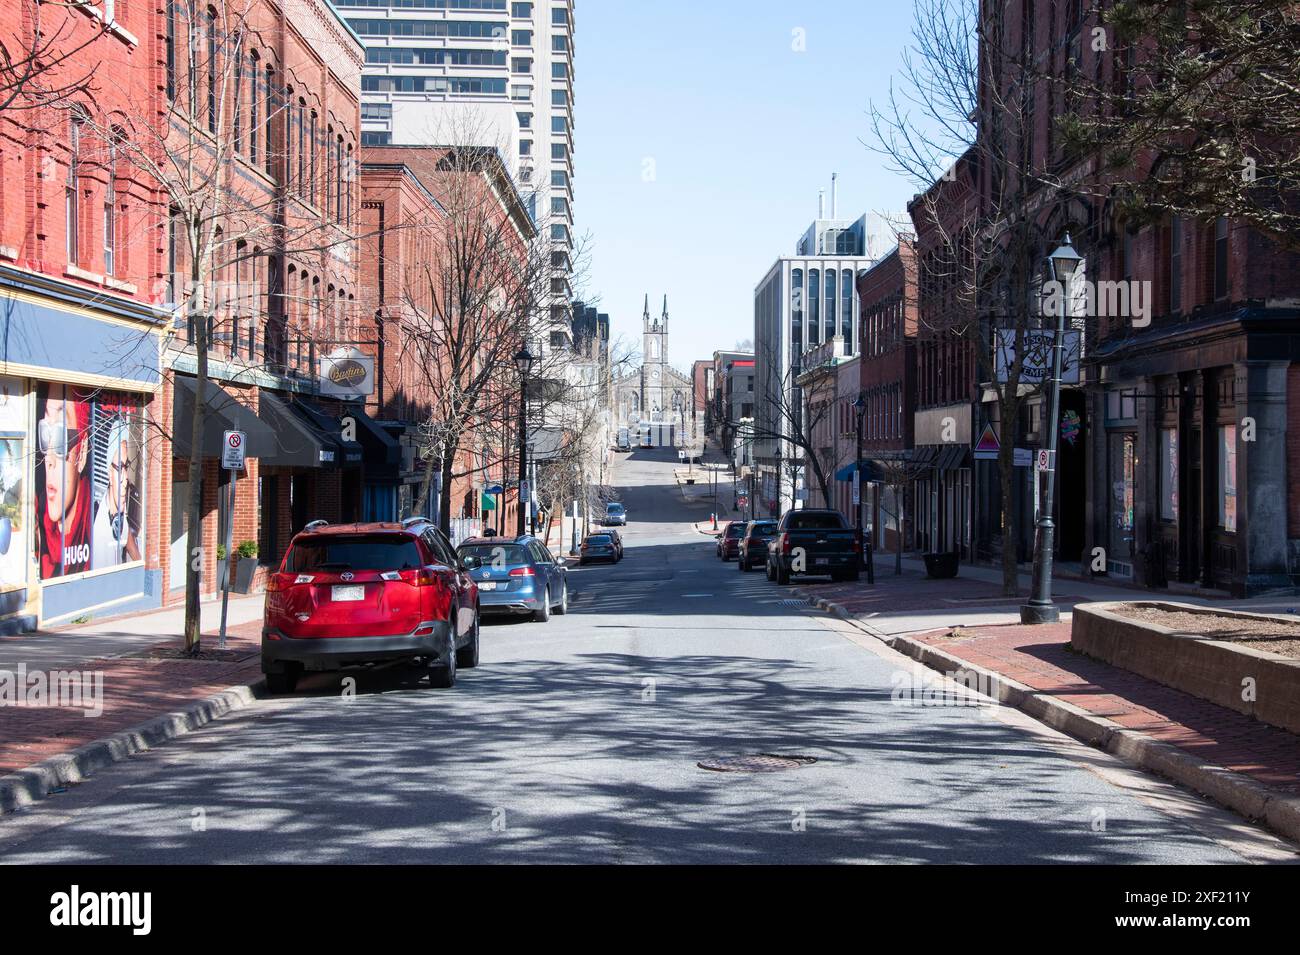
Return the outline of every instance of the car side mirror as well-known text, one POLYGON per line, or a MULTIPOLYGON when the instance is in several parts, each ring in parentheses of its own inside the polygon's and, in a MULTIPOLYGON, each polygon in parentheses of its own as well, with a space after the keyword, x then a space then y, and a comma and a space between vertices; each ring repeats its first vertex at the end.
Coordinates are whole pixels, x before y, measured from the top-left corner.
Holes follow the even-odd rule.
POLYGON ((482 566, 482 561, 480 557, 473 555, 463 555, 459 561, 461 569, 466 570, 472 570, 482 566))

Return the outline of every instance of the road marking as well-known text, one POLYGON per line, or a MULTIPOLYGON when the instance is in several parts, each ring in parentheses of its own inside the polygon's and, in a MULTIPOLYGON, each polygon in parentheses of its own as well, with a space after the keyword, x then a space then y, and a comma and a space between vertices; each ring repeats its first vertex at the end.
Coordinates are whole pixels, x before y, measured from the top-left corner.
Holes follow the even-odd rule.
POLYGON ((706 598, 714 596, 713 594, 709 593, 693 593, 689 594, 682 594, 681 596, 684 598, 706 598))

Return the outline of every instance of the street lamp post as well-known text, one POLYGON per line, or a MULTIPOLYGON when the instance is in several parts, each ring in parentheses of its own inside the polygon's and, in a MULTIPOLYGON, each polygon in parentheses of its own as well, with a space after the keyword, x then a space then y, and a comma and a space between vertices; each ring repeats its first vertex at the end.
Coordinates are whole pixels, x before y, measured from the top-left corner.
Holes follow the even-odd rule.
POLYGON ((864 395, 861 390, 853 403, 856 419, 856 452, 854 477, 857 491, 856 513, 858 537, 861 550, 861 560, 867 570, 869 583, 874 584, 874 574, 873 559, 865 530, 864 512, 866 491, 862 468, 863 448, 863 426, 866 404, 864 395))
POLYGON ((780 517, 782 504, 782 454, 779 443, 775 453, 775 488, 776 516, 780 517))
POLYGON ((1061 303, 1058 311, 1053 344, 1052 375, 1050 382, 1050 413, 1044 425, 1047 429, 1046 451, 1048 455, 1043 505, 1037 522, 1031 598, 1021 608, 1021 623, 1030 624, 1052 623, 1059 621, 1059 610, 1052 600, 1051 591, 1055 529, 1053 514, 1055 475, 1059 425, 1059 410, 1066 312, 1071 306, 1071 281, 1083 258, 1074 250, 1068 232, 1063 244, 1049 256, 1049 265, 1052 277, 1062 285, 1061 303))
MULTIPOLYGON (((513 358, 520 376, 521 386, 518 421, 519 425, 519 470, 518 474, 519 488, 516 527, 516 536, 523 536, 526 530, 525 503, 523 491, 528 484, 527 431, 527 400, 528 378, 535 359, 525 344, 513 358)), ((528 486, 528 495, 530 499, 534 490, 528 486)))

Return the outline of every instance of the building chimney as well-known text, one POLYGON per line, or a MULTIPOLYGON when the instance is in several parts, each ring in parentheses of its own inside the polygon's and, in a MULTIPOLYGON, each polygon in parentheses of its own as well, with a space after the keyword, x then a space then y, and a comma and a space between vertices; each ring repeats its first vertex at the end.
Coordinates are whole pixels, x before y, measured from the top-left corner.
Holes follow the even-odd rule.
POLYGON ((817 217, 819 220, 824 218, 825 194, 825 189, 819 189, 818 211, 818 215, 817 217))
POLYGON ((837 219, 837 173, 833 172, 831 182, 831 219, 837 219))

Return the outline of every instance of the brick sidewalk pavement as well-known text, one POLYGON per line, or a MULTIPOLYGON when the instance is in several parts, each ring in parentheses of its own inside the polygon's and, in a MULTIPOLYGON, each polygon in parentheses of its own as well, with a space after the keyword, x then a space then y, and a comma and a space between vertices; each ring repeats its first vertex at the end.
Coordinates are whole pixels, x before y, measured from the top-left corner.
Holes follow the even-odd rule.
MULTIPOLYGON (((52 706, 5 706, 0 709, 0 776, 171 712, 233 686, 260 680, 260 619, 228 629, 227 649, 232 651, 231 659, 199 660, 137 655, 107 659, 94 659, 70 665, 64 669, 102 673, 103 713, 96 717, 86 717, 81 709, 52 706)), ((204 633, 204 651, 216 650, 217 635, 204 633)), ((172 650, 180 645, 177 637, 150 648, 172 650)), ((32 666, 31 673, 43 669, 32 666)))
POLYGON ((973 664, 988 669, 1130 729, 1174 745, 1201 760, 1245 775, 1264 785, 1289 793, 1300 793, 1300 737, 1125 670, 1076 653, 1069 648, 1070 624, 1063 623, 1045 626, 990 626, 938 631, 911 637, 973 664))

